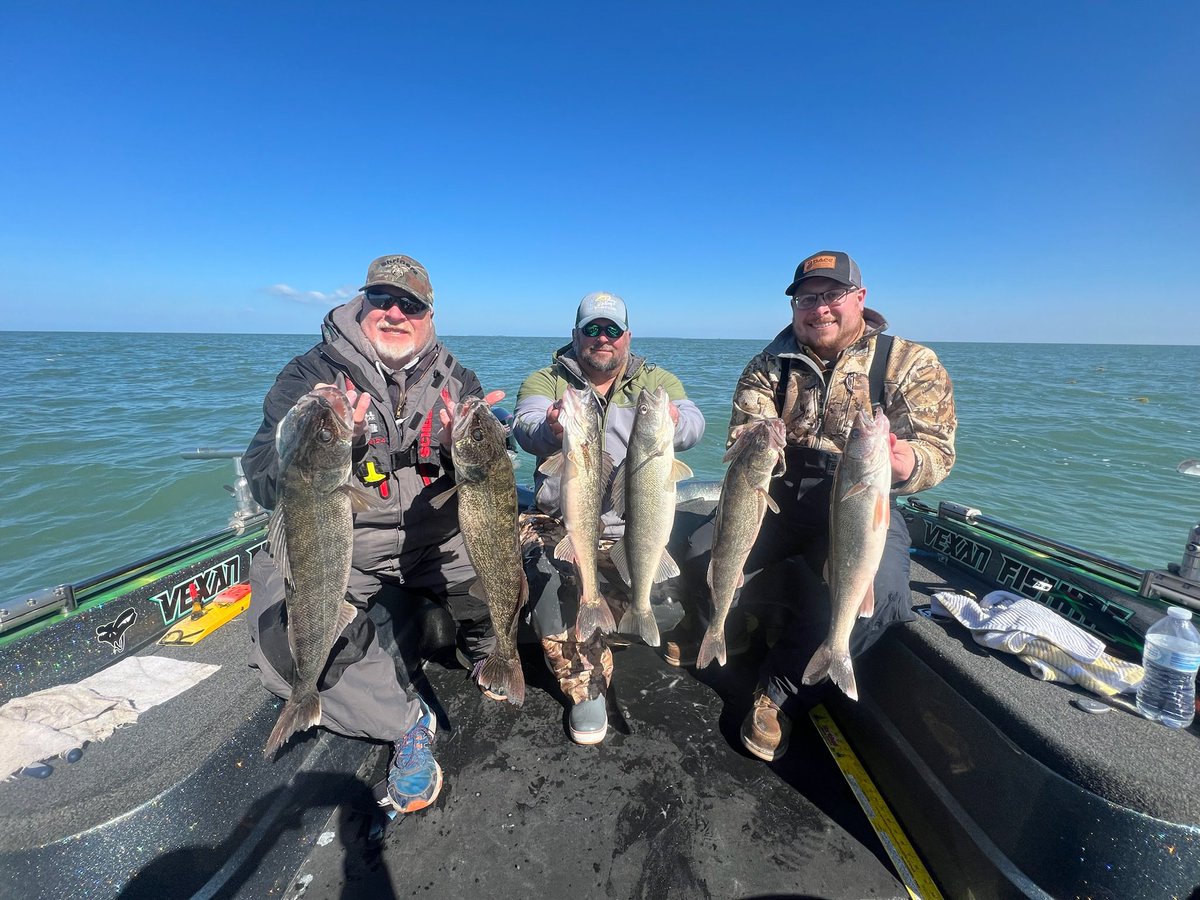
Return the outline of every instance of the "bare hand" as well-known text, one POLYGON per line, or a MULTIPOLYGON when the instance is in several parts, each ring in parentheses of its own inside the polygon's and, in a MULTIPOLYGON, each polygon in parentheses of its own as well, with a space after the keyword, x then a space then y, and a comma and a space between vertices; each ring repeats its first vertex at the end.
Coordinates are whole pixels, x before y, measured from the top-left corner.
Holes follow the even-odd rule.
MULTIPOLYGON (((454 417, 457 410, 457 405, 453 404, 449 407, 443 407, 439 412, 439 418, 443 429, 438 439, 444 448, 449 449, 454 417)), ((497 403, 507 395, 504 390, 493 390, 485 395, 483 400, 489 407, 497 403)))
MULTIPOLYGON (((366 430, 366 416, 370 405, 371 395, 365 392, 361 393, 352 387, 346 389, 347 402, 352 407, 353 436, 356 440, 364 435, 366 430)), ((326 387, 337 387, 337 385, 325 383, 318 383, 314 385, 314 389, 326 387)))
POLYGON ((678 425, 680 413, 677 404, 674 402, 669 402, 669 414, 674 425, 678 425))
POLYGON ((910 443, 906 440, 899 439, 892 432, 889 436, 890 448, 890 462, 892 473, 892 483, 897 484, 908 480, 914 470, 916 462, 915 453, 910 443))
POLYGON ((556 401, 548 407, 546 414, 546 421, 555 437, 561 441, 564 429, 559 420, 563 406, 563 402, 561 399, 556 401))

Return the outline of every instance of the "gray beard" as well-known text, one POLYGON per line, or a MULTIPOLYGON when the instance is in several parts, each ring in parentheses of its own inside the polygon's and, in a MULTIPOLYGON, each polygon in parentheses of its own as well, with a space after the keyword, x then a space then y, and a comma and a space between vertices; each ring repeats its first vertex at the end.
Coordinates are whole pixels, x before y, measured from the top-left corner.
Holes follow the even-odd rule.
POLYGON ((370 344, 380 362, 391 370, 402 370, 416 361, 436 340, 435 334, 431 331, 429 339, 425 346, 416 348, 411 353, 395 354, 381 341, 371 340, 370 344))

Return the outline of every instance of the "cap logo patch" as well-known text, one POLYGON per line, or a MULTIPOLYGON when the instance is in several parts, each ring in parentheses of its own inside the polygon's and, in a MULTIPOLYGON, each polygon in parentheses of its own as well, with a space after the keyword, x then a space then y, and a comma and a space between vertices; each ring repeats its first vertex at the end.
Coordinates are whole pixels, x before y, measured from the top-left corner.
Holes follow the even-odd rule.
POLYGON ((836 268, 836 258, 831 255, 822 255, 810 258, 804 262, 802 271, 806 274, 813 269, 832 269, 836 268))

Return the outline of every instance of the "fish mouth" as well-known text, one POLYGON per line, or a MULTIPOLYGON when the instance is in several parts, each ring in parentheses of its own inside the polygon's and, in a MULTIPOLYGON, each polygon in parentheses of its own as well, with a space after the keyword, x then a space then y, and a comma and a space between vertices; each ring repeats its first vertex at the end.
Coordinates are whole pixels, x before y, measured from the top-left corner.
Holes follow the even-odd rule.
POLYGON ((452 439, 458 439, 470 428, 475 419, 485 411, 491 412, 483 398, 469 397, 459 403, 454 410, 454 421, 451 431, 452 439))
POLYGON ((314 390, 308 395, 312 402, 329 411, 331 417, 340 423, 346 430, 353 430, 353 413, 346 394, 335 386, 325 386, 314 390))

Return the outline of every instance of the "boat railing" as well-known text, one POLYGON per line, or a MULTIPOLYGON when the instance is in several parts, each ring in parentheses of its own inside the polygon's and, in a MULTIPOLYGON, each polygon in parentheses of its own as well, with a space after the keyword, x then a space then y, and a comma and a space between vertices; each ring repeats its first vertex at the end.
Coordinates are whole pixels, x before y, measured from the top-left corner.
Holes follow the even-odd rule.
MULTIPOLYGON (((1140 591, 1143 596, 1160 598, 1181 604, 1200 611, 1200 523, 1191 528, 1186 542, 1182 559, 1179 564, 1169 563, 1166 570, 1147 570, 1143 578, 1140 591)), ((1180 463, 1177 468, 1178 474, 1200 478, 1200 460, 1188 459, 1180 463)))
POLYGON ((101 591, 119 590, 136 584, 150 573, 162 570, 223 546, 230 538, 230 529, 237 536, 266 523, 267 514, 252 497, 241 463, 242 449, 199 448, 181 453, 182 458, 196 460, 233 459, 235 474, 234 484, 224 486, 234 497, 235 509, 226 528, 197 538, 77 582, 45 588, 8 600, 0 600, 0 636, 57 612, 68 614, 76 610, 84 599, 101 591))
MULTIPOLYGON (((925 514, 975 527, 1039 553, 1053 556, 1064 562, 1074 565, 1084 564, 1098 569, 1105 577, 1126 585, 1143 597, 1182 605, 1200 612, 1200 523, 1189 531, 1181 563, 1168 563, 1165 569, 1140 569, 1111 558, 1013 525, 985 514, 977 508, 948 501, 940 501, 936 510, 913 496, 906 499, 908 506, 925 514)), ((1200 477, 1200 460, 1186 460, 1177 467, 1180 474, 1200 477)))

